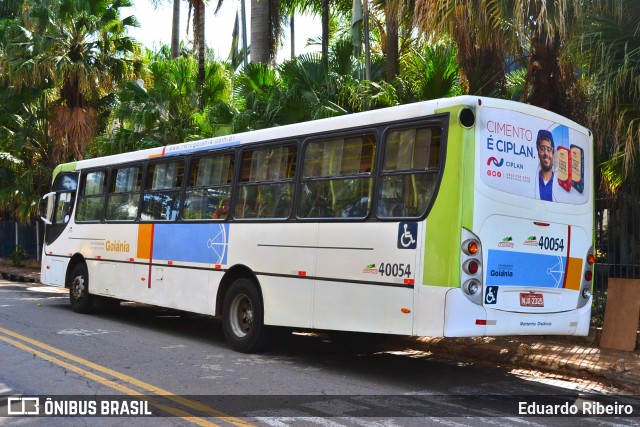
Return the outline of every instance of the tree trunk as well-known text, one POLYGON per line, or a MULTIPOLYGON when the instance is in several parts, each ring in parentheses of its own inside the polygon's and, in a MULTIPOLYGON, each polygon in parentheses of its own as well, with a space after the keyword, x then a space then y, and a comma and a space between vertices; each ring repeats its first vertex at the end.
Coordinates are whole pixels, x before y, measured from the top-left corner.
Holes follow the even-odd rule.
POLYGON ((329 40, 330 36, 329 31, 329 0, 322 0, 322 63, 326 71, 329 69, 329 40))
POLYGON ((172 58, 177 58, 180 53, 180 48, 179 44, 180 40, 180 0, 173 0, 172 30, 171 41, 171 52, 172 58))
POLYGON ((294 14, 292 11, 290 18, 290 34, 291 50, 290 48, 291 55, 291 59, 295 58, 295 25, 294 14))
POLYGON ((259 63, 268 64, 269 60, 269 42, 270 38, 269 15, 269 1, 265 0, 251 0, 251 38, 250 55, 252 63, 259 63))
POLYGON ((560 38, 557 33, 548 43, 545 34, 541 34, 532 40, 532 53, 529 60, 528 69, 525 85, 525 102, 561 114, 566 114, 562 108, 562 103, 564 94, 562 89, 563 85, 563 75, 559 60, 560 56, 560 38))
POLYGON ((198 54, 198 86, 201 94, 200 99, 200 107, 203 108, 204 104, 204 100, 202 96, 205 78, 205 50, 206 46, 205 41, 205 7, 204 0, 198 0, 194 13, 194 19, 196 23, 196 28, 194 32, 194 40, 195 38, 198 54))
POLYGON ((398 17, 400 12, 392 2, 387 2, 388 6, 385 8, 386 32, 386 81, 391 83, 398 74, 399 72, 399 22, 398 17))

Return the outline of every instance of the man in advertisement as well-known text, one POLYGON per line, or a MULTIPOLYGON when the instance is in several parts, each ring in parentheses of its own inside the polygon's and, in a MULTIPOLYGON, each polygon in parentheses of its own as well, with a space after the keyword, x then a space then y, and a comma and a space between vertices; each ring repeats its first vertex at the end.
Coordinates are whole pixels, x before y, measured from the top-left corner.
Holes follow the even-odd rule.
POLYGON ((553 169, 554 163, 554 144, 551 132, 547 130, 539 130, 536 141, 536 145, 539 161, 539 169, 536 189, 539 200, 553 201, 553 189, 554 173, 553 169))

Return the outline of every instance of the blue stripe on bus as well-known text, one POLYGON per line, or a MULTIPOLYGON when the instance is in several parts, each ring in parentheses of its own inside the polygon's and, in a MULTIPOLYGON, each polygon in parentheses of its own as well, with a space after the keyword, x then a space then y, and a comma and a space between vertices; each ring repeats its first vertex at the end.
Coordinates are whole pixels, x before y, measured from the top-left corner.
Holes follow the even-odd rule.
POLYGON ((229 224, 208 223, 206 224, 156 224, 154 229, 153 250, 153 260, 166 260, 224 265, 227 263, 229 228, 229 224))
POLYGON ((486 285, 493 286, 522 286, 556 288, 562 288, 565 275, 566 257, 558 255, 537 254, 500 250, 489 250, 486 272, 486 285))

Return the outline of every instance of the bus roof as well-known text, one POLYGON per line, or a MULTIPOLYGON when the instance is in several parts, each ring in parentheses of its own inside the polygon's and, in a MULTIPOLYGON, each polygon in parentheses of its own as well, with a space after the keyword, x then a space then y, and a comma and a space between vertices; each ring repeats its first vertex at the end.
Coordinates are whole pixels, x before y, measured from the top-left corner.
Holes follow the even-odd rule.
POLYGON ((350 128, 362 128, 373 124, 411 119, 435 113, 440 109, 462 105, 473 106, 477 105, 508 108, 518 110, 526 109, 529 113, 536 112, 536 114, 557 121, 574 128, 580 129, 586 133, 586 129, 579 125, 561 116, 533 106, 512 101, 466 95, 457 97, 445 98, 408 104, 363 112, 275 127, 241 133, 209 138, 171 145, 79 161, 61 165, 56 168, 55 176, 57 172, 64 170, 76 170, 161 157, 204 151, 236 146, 254 142, 286 139, 304 135, 311 135, 329 131, 337 131, 350 128))

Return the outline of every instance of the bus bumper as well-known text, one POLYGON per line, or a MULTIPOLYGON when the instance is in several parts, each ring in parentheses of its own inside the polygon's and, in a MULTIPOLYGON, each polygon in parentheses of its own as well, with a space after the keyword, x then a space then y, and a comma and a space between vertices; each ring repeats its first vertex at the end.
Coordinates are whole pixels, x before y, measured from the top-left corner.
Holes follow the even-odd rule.
POLYGON ((447 292, 445 306, 444 337, 453 337, 494 336, 521 335, 571 335, 584 336, 588 335, 591 317, 591 300, 582 308, 565 312, 547 313, 533 313, 513 312, 488 309, 473 303, 465 297, 461 289, 452 289, 447 292))

